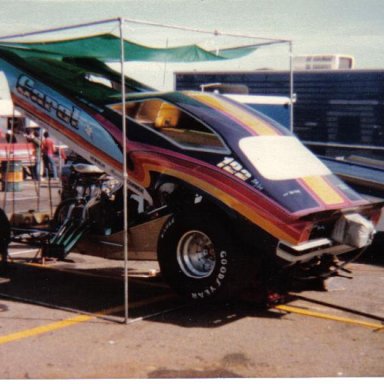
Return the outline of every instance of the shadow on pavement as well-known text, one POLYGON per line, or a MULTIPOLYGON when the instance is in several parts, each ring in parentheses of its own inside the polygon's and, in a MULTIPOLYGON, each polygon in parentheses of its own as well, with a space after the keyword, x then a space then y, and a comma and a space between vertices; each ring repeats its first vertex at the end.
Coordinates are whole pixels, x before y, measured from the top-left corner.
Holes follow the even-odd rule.
MULTIPOLYGON (((117 322, 123 322, 124 316, 124 280, 78 274, 56 270, 49 268, 38 268, 24 264, 10 263, 6 272, 0 274, 0 298, 3 302, 1 310, 6 312, 7 302, 18 302, 61 310, 69 312, 95 314, 101 311, 112 308, 119 308, 112 316, 105 318, 117 322)), ((285 315, 266 310, 250 301, 239 301, 228 303, 217 303, 195 304, 186 301, 178 297, 162 282, 161 277, 140 277, 135 270, 130 269, 129 287, 128 291, 129 299, 129 321, 137 319, 146 319, 153 322, 168 323, 183 327, 203 327, 208 328, 219 327, 249 316, 267 318, 279 318, 285 315)), ((121 274, 122 270, 109 269, 101 272, 107 275, 115 274, 121 274)), ((91 269, 86 273, 93 273, 91 269)))
MULTIPOLYGON (((124 284, 122 268, 107 266, 95 269, 68 260, 64 271, 51 266, 38 268, 27 263, 10 263, 7 272, 0 273, 0 298, 2 302, 0 311, 7 311, 7 302, 20 302, 70 312, 93 314, 116 307, 116 311, 104 317, 109 320, 116 322, 124 322, 124 284)), ((277 319, 283 318, 286 314, 260 305, 254 297, 258 296, 256 290, 235 301, 222 303, 201 303, 195 304, 184 300, 174 294, 168 286, 164 284, 160 276, 143 276, 143 269, 129 268, 129 283, 128 287, 129 309, 129 321, 138 319, 190 328, 196 327, 211 328, 220 327, 246 317, 277 319)), ((375 243, 358 262, 362 262, 383 264, 382 244, 375 243)), ((310 300, 300 296, 300 293, 310 290, 322 290, 319 286, 309 284, 293 291, 286 299, 286 304, 296 300, 310 300)), ((324 302, 318 304, 333 306, 324 302)), ((348 308, 338 308, 348 312, 348 308)), ((358 313, 367 317, 367 313, 358 313)))

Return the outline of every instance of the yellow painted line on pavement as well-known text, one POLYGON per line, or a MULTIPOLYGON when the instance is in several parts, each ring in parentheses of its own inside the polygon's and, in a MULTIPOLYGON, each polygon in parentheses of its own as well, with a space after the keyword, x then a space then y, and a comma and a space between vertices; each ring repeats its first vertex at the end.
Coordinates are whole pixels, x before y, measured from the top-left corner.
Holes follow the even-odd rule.
MULTIPOLYGON (((102 310, 92 315, 80 315, 63 320, 29 329, 13 333, 8 335, 0 336, 0 345, 34 336, 61 329, 67 327, 86 322, 98 317, 99 316, 111 314, 125 309, 123 305, 102 310)), ((155 297, 133 303, 129 305, 129 309, 137 308, 146 305, 166 300, 166 299, 175 297, 175 294, 166 294, 164 295, 155 297)))
POLYGON ((304 309, 292 306, 284 305, 278 305, 273 308, 287 312, 313 317, 336 321, 370 328, 377 332, 384 330, 384 325, 380 323, 375 323, 352 319, 344 317, 336 316, 314 311, 304 309))
POLYGON ((34 336, 56 330, 87 321, 93 318, 93 316, 87 315, 80 315, 75 317, 49 324, 17 332, 4 336, 0 336, 0 345, 3 344, 34 336))

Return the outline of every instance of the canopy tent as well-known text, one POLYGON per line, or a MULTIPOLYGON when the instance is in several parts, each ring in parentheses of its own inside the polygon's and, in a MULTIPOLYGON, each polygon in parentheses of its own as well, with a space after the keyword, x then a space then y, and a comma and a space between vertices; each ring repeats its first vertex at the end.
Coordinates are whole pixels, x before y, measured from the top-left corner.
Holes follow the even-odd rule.
MULTIPOLYGON (((45 61, 67 62, 79 59, 86 59, 93 60, 95 65, 98 60, 119 71, 115 63, 120 64, 120 71, 123 75, 127 67, 124 63, 131 62, 130 69, 136 70, 135 77, 141 77, 144 83, 159 81, 159 73, 163 73, 162 84, 153 85, 158 89, 164 88, 166 84, 166 68, 170 70, 176 65, 184 65, 190 63, 202 63, 214 65, 221 62, 230 64, 232 59, 240 59, 248 57, 249 59, 236 61, 252 65, 254 54, 260 47, 280 44, 289 45, 291 80, 291 99, 293 94, 292 55, 292 42, 286 39, 278 38, 270 38, 238 33, 223 33, 216 30, 212 31, 203 30, 174 25, 167 25, 159 23, 122 18, 116 18, 92 22, 0 37, 0 50, 13 53, 29 62, 33 59, 45 61), (157 78, 150 79, 149 74, 156 74, 157 78), (144 72, 142 62, 148 63, 144 72), (159 71, 159 63, 164 65, 163 69, 159 71)), ((168 81, 168 87, 172 86, 172 82, 168 81)), ((148 90, 154 88, 146 86, 148 90)))
MULTIPOLYGON (((127 84, 124 65, 126 61, 178 62, 189 63, 187 62, 220 61, 241 58, 254 52, 261 46, 277 44, 289 44, 290 74, 290 87, 291 101, 293 94, 292 53, 292 41, 284 39, 265 38, 251 35, 231 34, 221 33, 217 31, 207 31, 177 26, 165 25, 157 23, 119 18, 94 22, 29 33, 0 37, 0 49, 20 56, 25 61, 32 60, 44 62, 55 61, 60 64, 57 69, 66 70, 65 66, 69 60, 94 60, 96 65, 98 60, 104 62, 120 62, 121 84, 127 84), (204 49, 196 44, 162 48, 157 48, 139 44, 124 38, 124 27, 129 24, 137 24, 174 30, 182 30, 190 33, 214 36, 224 36, 243 39, 246 44, 211 50, 204 49), (111 24, 119 28, 118 37, 111 33, 93 34, 78 38, 54 39, 41 40, 32 42, 27 38, 59 32, 103 25, 111 24)), ((128 202, 127 188, 128 180, 126 148, 126 118, 125 114, 126 92, 126 87, 122 85, 120 94, 122 105, 122 145, 123 149, 124 205, 124 291, 125 323, 128 322, 128 202)), ((291 113, 291 128, 292 130, 293 113, 291 113)), ((39 69, 44 72, 44 67, 39 69)))
MULTIPOLYGON (((62 59, 66 57, 77 58, 94 58, 106 62, 119 62, 121 59, 121 42, 119 37, 111 34, 103 34, 94 36, 57 41, 26 43, 0 42, 0 47, 14 52, 23 57, 34 57, 62 59)), ((167 48, 160 48, 150 47, 130 41, 124 39, 124 61, 152 61, 185 62, 216 61, 232 59, 238 59, 253 52, 257 49, 257 45, 229 48, 221 50, 209 51, 202 48, 197 45, 189 45, 167 48)))

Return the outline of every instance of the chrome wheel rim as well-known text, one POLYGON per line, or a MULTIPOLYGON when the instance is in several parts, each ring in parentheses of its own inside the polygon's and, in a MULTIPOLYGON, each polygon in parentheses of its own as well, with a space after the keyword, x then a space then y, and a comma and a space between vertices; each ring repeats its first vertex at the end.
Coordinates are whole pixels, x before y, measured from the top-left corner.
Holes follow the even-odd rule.
POLYGON ((208 277, 213 273, 216 263, 215 251, 214 248, 213 243, 209 237, 204 233, 196 230, 193 230, 185 233, 180 239, 177 246, 177 260, 180 267, 184 274, 195 279, 200 279, 208 277))

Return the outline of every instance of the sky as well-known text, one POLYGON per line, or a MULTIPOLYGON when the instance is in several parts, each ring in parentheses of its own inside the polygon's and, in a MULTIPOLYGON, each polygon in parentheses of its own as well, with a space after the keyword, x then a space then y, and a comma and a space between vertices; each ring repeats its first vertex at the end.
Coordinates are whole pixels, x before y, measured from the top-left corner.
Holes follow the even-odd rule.
MULTIPOLYGON (((294 54, 340 53, 354 55, 357 68, 384 68, 384 0, 10 0, 0 0, 0 36, 26 32, 110 18, 121 17, 129 18, 224 32, 249 34, 274 38, 287 38, 293 41, 294 54)), ((281 68, 288 62, 284 58, 287 54, 287 49, 283 47, 261 49, 255 58, 242 64, 230 62, 228 67, 237 70, 251 70, 263 67, 281 68)), ((146 43, 162 41, 162 44, 176 42, 180 34, 172 30, 162 31, 146 30, 132 27, 131 32, 142 37, 146 43)), ((202 36, 196 36, 197 43, 201 40, 202 36)))

